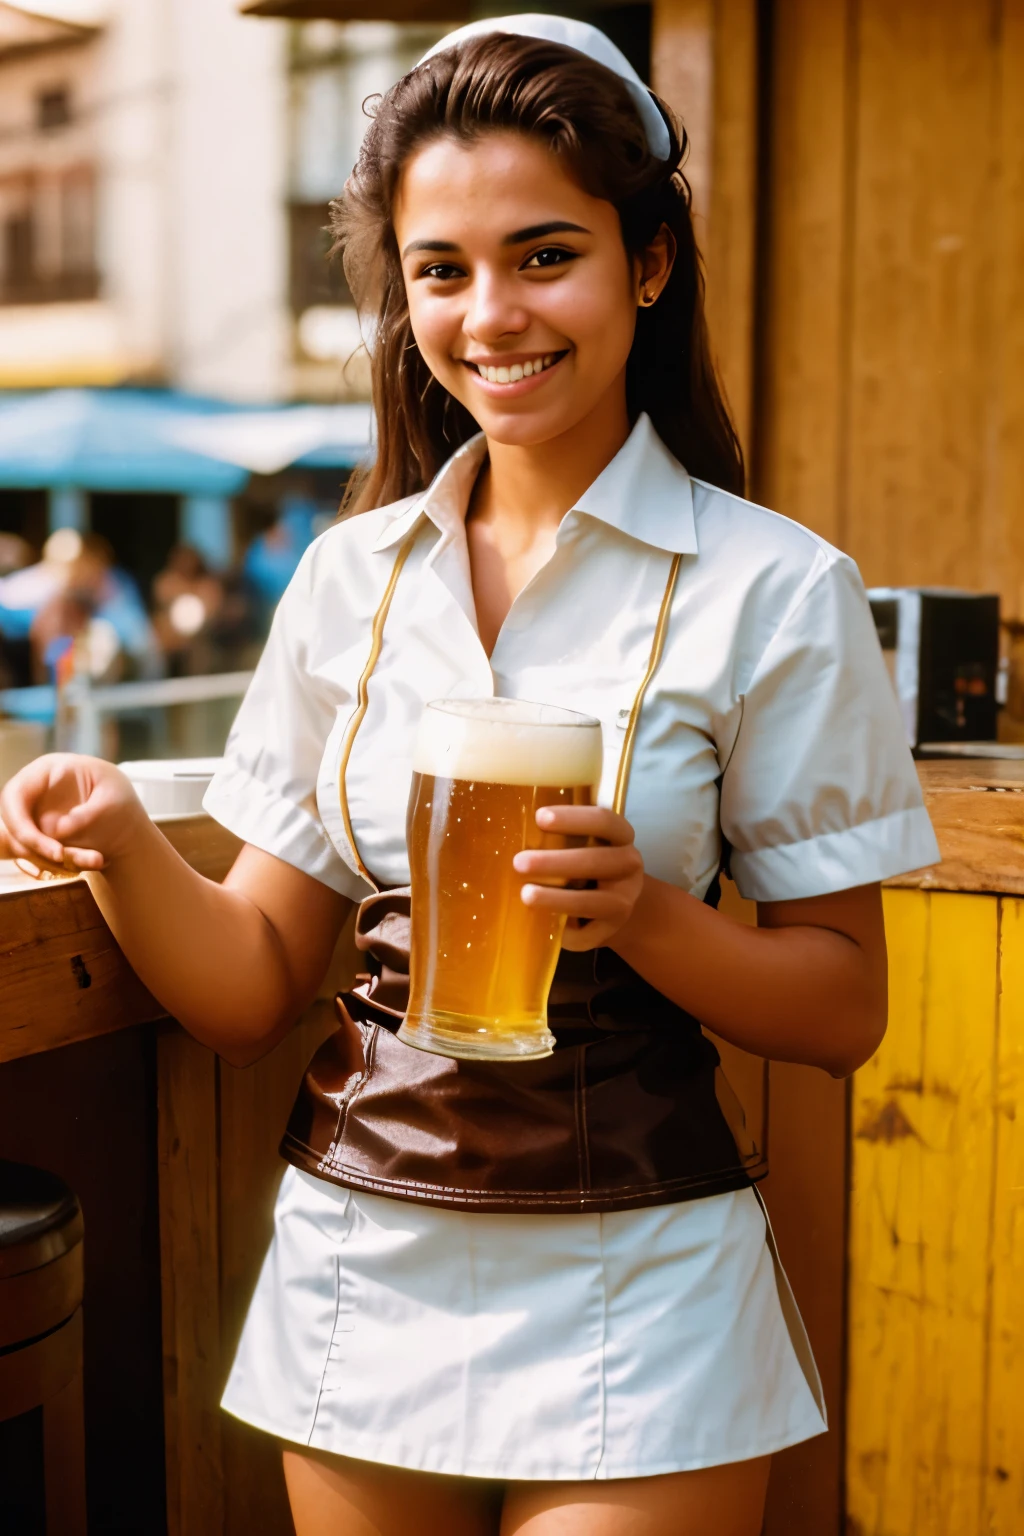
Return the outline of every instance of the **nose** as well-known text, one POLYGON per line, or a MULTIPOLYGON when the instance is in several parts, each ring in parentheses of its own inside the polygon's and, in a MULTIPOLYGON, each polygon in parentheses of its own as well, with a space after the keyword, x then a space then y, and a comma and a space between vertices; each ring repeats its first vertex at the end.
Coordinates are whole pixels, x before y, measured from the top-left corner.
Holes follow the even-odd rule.
POLYGON ((529 326, 530 316, 504 274, 479 269, 474 276, 464 323, 466 334, 479 344, 492 344, 508 336, 522 334, 529 326))

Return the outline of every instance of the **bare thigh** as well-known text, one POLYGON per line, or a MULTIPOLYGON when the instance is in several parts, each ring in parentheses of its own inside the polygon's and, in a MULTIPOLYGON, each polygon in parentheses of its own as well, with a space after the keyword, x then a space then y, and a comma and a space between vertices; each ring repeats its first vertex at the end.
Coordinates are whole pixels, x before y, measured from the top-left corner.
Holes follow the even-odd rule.
POLYGON ((290 1448, 283 1451, 284 1472, 296 1536, 414 1536, 498 1536, 503 1485, 482 1480, 422 1473, 366 1461, 290 1448))
POLYGON ((770 1456, 756 1459, 697 1471, 639 1478, 583 1483, 511 1483, 507 1485, 499 1536, 758 1536, 762 1529, 770 1456))
POLYGON ((284 1471, 297 1536, 446 1536, 760 1536, 770 1463, 767 1457, 694 1472, 600 1482, 521 1482, 504 1485, 473 1479, 413 1472, 381 1464, 290 1448, 283 1451, 284 1471))

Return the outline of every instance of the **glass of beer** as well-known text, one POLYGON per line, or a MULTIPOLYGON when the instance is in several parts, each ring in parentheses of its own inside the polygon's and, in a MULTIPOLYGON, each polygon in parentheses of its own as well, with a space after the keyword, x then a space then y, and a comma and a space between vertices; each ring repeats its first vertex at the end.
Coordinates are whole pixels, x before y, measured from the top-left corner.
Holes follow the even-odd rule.
POLYGON ((558 707, 507 699, 434 701, 425 708, 415 747, 407 827, 412 883, 409 1007, 398 1037, 411 1045, 440 1054, 475 1059, 522 1059, 549 1055, 555 1043, 547 1025, 547 999, 561 945, 565 916, 524 905, 520 893, 527 879, 513 868, 513 856, 521 850, 579 845, 586 840, 540 831, 535 812, 542 806, 593 804, 602 766, 601 726, 598 720, 558 707))

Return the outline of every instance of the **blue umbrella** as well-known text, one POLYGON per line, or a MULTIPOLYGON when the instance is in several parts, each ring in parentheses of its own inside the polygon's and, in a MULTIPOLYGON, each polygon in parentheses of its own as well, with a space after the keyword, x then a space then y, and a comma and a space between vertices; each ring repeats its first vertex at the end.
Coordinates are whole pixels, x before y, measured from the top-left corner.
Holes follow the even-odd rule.
POLYGON ((246 468, 197 451, 173 439, 173 428, 184 420, 225 411, 224 404, 161 391, 62 389, 0 403, 0 486, 26 488, 68 485, 87 490, 222 496, 236 495, 250 479, 246 468))

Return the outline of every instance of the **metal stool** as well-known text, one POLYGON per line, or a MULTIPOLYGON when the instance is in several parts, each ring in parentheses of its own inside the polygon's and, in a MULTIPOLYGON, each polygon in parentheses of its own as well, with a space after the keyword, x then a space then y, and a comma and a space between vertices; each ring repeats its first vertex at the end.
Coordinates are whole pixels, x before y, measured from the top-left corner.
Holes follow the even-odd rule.
POLYGON ((0 1422, 42 1407, 43 1427, 47 1536, 86 1536, 85 1451, 82 1367, 83 1219, 77 1196, 57 1177, 40 1169, 0 1160, 0 1422))

